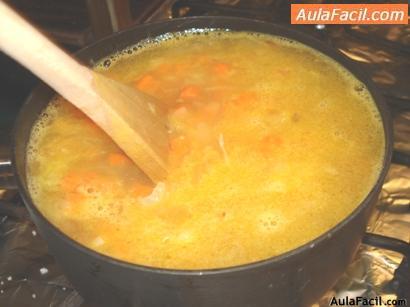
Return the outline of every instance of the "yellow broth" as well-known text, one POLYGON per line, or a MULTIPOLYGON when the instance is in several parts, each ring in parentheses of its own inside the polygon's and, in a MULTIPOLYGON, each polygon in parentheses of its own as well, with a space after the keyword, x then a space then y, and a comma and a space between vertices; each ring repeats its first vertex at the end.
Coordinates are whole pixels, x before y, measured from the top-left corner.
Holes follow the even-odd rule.
POLYGON ((109 76, 154 96, 168 108, 170 125, 169 176, 155 187, 106 135, 83 114, 62 98, 53 100, 33 129, 28 152, 28 178, 31 195, 36 205, 51 222, 73 239, 98 252, 133 263, 163 268, 190 269, 220 268, 258 261, 299 247, 327 231, 349 215, 367 195, 374 184, 379 173, 384 153, 384 136, 380 116, 366 88, 347 71, 334 61, 304 45, 281 38, 242 32, 224 32, 213 31, 200 34, 174 34, 113 56, 103 61, 96 69, 109 76))

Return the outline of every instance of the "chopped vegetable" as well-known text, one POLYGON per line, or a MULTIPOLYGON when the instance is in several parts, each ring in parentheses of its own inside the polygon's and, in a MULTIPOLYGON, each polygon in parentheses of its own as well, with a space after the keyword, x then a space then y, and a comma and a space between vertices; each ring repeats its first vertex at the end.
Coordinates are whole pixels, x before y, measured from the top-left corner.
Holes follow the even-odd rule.
POLYGON ((201 94, 201 90, 198 86, 194 85, 188 85, 184 87, 183 87, 179 95, 179 98, 184 100, 188 100, 197 98, 201 94))
POLYGON ((157 90, 159 85, 158 81, 150 74, 147 74, 145 75, 136 81, 136 84, 135 84, 137 88, 138 89, 145 92, 151 92, 157 90))
POLYGON ((124 166, 130 163, 130 159, 125 155, 120 153, 113 153, 108 155, 108 161, 111 166, 124 166))
POLYGON ((190 143, 188 139, 184 136, 177 136, 179 137, 175 137, 170 140, 170 146, 172 153, 178 156, 182 156, 189 152, 190 148, 190 143))
POLYGON ((150 194, 153 190, 153 186, 146 184, 144 184, 139 182, 134 185, 134 189, 135 195, 140 196, 146 196, 150 194))

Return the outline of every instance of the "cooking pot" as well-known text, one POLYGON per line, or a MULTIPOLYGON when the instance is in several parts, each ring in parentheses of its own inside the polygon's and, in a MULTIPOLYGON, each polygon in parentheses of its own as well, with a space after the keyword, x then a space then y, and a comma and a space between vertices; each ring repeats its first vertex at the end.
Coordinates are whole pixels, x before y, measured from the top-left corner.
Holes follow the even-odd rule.
MULTIPOLYGON (((340 53, 311 37, 279 25, 247 19, 227 17, 193 17, 140 25, 132 29, 117 33, 77 52, 77 58, 90 66, 109 55, 134 44, 141 40, 165 33, 195 28, 215 28, 266 33, 286 37, 308 45, 332 58, 346 68, 367 86, 381 115, 385 136, 385 145, 383 166, 376 182, 366 197, 349 216, 334 227, 316 239, 287 253, 254 263, 221 269, 199 270, 179 270, 161 269, 128 263, 98 253, 72 240, 49 222, 33 203, 27 188, 26 167, 26 149, 32 126, 55 92, 43 83, 31 94, 22 108, 16 123, 13 135, 12 170, 19 191, 34 222, 69 280, 86 300, 93 302, 98 306, 210 306, 214 307, 269 306, 307 306, 319 298, 325 291, 331 287, 347 267, 361 242, 377 245, 409 255, 409 246, 406 242, 365 233, 366 226, 373 206, 376 202, 385 176, 389 167, 392 151, 392 126, 388 110, 380 94, 375 87, 357 67, 340 53)), ((3 168, 9 164, 4 162, 3 168)))

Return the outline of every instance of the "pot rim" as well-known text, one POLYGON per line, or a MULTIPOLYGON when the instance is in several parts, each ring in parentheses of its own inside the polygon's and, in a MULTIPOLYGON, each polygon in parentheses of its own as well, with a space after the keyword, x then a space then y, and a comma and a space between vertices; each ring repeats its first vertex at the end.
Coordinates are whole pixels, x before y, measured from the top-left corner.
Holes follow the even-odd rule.
MULTIPOLYGON (((287 34, 297 37, 303 37, 303 42, 294 37, 290 38, 310 47, 332 59, 341 65, 363 83, 371 95, 381 117, 384 134, 385 147, 383 161, 377 179, 366 196, 350 214, 326 232, 306 243, 284 253, 265 259, 249 263, 228 267, 205 269, 175 269, 159 268, 125 261, 100 253, 85 246, 71 238, 50 222, 34 204, 28 191, 23 183, 26 179, 22 179, 16 167, 17 158, 16 143, 17 131, 24 120, 25 106, 29 104, 36 92, 48 86, 42 82, 29 95, 19 113, 12 132, 12 165, 14 174, 19 192, 26 206, 30 208, 34 214, 41 218, 43 222, 63 240, 66 244, 101 261, 133 270, 159 274, 187 276, 205 276, 232 273, 255 269, 268 265, 279 265, 290 260, 296 255, 304 253, 329 239, 369 205, 370 201, 379 191, 389 168, 392 154, 392 122, 389 110, 380 91, 363 71, 353 62, 338 50, 331 47, 310 35, 282 25, 248 18, 220 16, 198 16, 194 17, 175 18, 170 20, 153 22, 137 25, 131 28, 118 32, 94 42, 78 51, 75 55, 80 54, 102 43, 129 32, 135 31, 136 28, 149 28, 156 25, 164 25, 182 22, 183 30, 195 28, 195 26, 186 28, 184 24, 196 23, 200 21, 241 22, 263 25, 284 33, 283 37, 287 38, 287 34)), ((264 33, 269 35, 280 36, 282 34, 274 34, 264 33)), ((231 29, 227 26, 220 28, 231 29)))

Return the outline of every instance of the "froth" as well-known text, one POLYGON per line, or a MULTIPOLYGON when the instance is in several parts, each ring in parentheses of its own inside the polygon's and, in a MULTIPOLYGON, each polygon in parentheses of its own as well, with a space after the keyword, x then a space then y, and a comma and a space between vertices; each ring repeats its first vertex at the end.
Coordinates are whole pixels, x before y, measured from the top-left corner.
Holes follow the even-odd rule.
MULTIPOLYGON (((43 138, 48 126, 52 120, 54 120, 58 112, 58 108, 59 102, 62 98, 58 96, 54 96, 50 101, 46 108, 42 112, 34 124, 30 134, 30 138, 27 146, 26 151, 27 167, 29 167, 34 161, 39 159, 38 152, 39 143, 43 138)), ((27 181, 30 192, 37 197, 39 189, 38 184, 32 176, 28 176, 27 181)))
POLYGON ((155 37, 150 37, 146 39, 139 41, 137 44, 129 46, 122 50, 112 54, 109 56, 102 59, 95 64, 95 69, 100 70, 104 70, 108 69, 118 61, 118 60, 136 55, 140 52, 148 50, 154 48, 159 45, 163 46, 165 42, 169 44, 177 44, 179 40, 185 39, 189 38, 193 36, 204 35, 216 35, 220 36, 224 33, 231 31, 227 29, 207 28, 193 28, 182 31, 176 32, 170 32, 159 35, 155 37))

